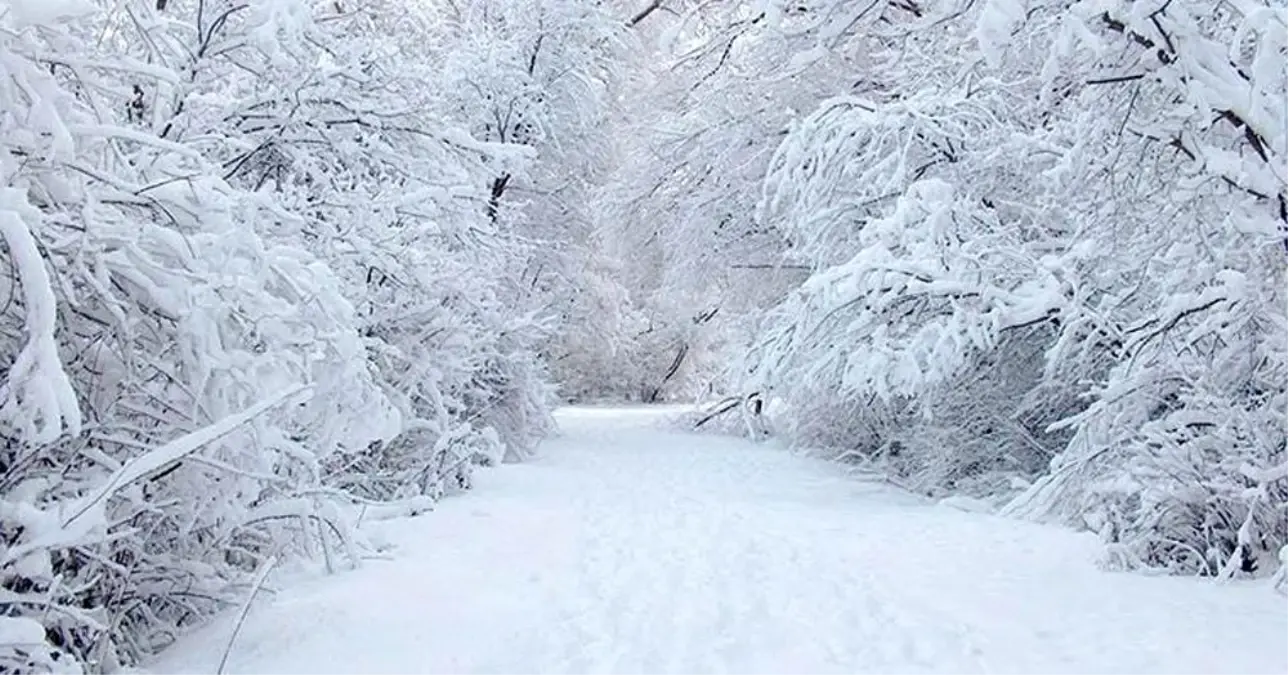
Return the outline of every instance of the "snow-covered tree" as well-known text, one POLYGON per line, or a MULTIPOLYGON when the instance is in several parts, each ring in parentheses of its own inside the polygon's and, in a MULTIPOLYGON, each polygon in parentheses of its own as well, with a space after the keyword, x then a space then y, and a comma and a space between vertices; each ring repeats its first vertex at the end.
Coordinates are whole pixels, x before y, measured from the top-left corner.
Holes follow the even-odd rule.
POLYGON ((240 599, 251 576, 275 560, 313 553, 332 566, 360 559, 354 519, 414 508, 467 481, 471 462, 525 454, 548 427, 547 388, 537 350, 547 331, 508 291, 519 245, 494 227, 482 178, 501 165, 523 166, 532 153, 521 146, 483 141, 432 112, 433 72, 415 69, 424 41, 392 29, 394 7, 278 0, 249 4, 203 0, 12 3, 0 13, 0 115, 4 303, 0 317, 7 361, 0 390, 0 525, 5 603, 0 664, 16 672, 114 670, 166 645, 179 630, 240 599))
POLYGON ((1039 479, 1007 507, 1016 514, 1057 517, 1104 533, 1116 563, 1222 575, 1253 568, 1285 541, 1284 359, 1285 143, 1284 10, 1257 3, 1226 4, 1213 14, 1202 2, 1085 2, 1070 3, 807 3, 793 8, 813 20, 814 49, 843 50, 864 65, 853 85, 795 124, 770 164, 759 214, 817 271, 770 315, 748 361, 748 386, 784 400, 789 431, 883 466, 925 490, 967 489, 1005 498, 1029 480, 1039 479))
POLYGON ((616 104, 620 56, 625 47, 626 22, 611 7, 574 0, 542 0, 531 2, 437 3, 437 53, 430 58, 444 83, 435 108, 479 139, 495 143, 520 144, 532 150, 532 161, 522 168, 492 162, 485 184, 488 191, 487 213, 497 229, 523 249, 508 295, 531 305, 549 324, 552 332, 541 349, 565 397, 597 396, 615 372, 616 344, 630 322, 630 309, 621 305, 625 291, 610 272, 616 264, 594 232, 596 218, 588 197, 615 158, 608 115, 616 104))
POLYGON ((803 49, 801 37, 765 30, 764 8, 753 2, 705 3, 666 2, 646 4, 641 10, 653 8, 637 26, 644 44, 656 45, 653 53, 631 64, 624 108, 617 118, 622 160, 598 197, 603 232, 610 233, 632 301, 645 323, 630 345, 644 391, 663 397, 689 398, 724 388, 722 374, 733 346, 746 337, 748 312, 769 305, 803 277, 799 265, 783 258, 782 238, 755 219, 756 198, 768 163, 790 118, 803 113, 843 81, 845 58, 830 55, 812 62, 794 56, 803 49))

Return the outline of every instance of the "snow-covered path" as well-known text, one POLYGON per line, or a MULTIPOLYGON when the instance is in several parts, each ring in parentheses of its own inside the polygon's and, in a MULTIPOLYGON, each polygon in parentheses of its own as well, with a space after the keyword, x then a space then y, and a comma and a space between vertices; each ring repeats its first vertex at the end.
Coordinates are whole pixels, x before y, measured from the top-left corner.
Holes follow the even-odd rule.
MULTIPOLYGON (((1102 573, 1092 565, 1098 548, 1092 537, 933 505, 841 475, 836 467, 735 439, 691 435, 650 428, 657 411, 572 409, 560 413, 564 436, 547 443, 538 461, 479 472, 474 492, 445 501, 434 513, 385 525, 396 556, 342 574, 289 585, 273 599, 255 606, 237 639, 227 673, 780 672, 784 673, 939 672, 1091 673, 1288 672, 1288 615, 1284 601, 1263 583, 1220 585, 1196 580, 1102 573)), ((231 617, 186 637, 148 669, 157 672, 214 672, 231 628, 231 617)))

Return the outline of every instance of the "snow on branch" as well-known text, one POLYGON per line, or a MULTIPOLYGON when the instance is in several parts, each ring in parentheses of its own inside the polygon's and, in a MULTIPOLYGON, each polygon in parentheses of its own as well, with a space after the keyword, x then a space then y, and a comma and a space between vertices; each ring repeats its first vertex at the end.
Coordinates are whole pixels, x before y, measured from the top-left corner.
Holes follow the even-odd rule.
POLYGON ((57 303, 46 265, 28 223, 40 223, 41 215, 27 203, 25 195, 13 188, 0 188, 0 230, 21 287, 26 315, 24 325, 27 339, 0 387, 0 421, 14 429, 23 441, 36 445, 51 443, 64 433, 79 434, 82 422, 82 416, 77 398, 59 355, 56 335, 57 303))

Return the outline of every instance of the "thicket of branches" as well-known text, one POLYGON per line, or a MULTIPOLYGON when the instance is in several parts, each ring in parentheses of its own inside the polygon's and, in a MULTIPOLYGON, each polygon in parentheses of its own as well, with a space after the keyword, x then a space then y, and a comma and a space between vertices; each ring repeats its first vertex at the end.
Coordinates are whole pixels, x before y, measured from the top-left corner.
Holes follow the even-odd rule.
POLYGON ((0 233, 0 345, 4 373, 0 396, 0 635, 0 671, 115 671, 168 644, 179 632, 240 598, 252 576, 272 559, 311 554, 333 567, 357 564, 365 550, 356 521, 422 510, 443 494, 469 485, 471 465, 523 458, 549 429, 550 384, 542 354, 563 332, 555 307, 567 302, 567 289, 536 285, 529 266, 558 228, 557 215, 496 188, 559 174, 541 144, 586 145, 600 101, 583 95, 603 75, 572 44, 602 45, 623 22, 567 2, 534 3, 524 14, 479 11, 462 15, 454 4, 284 0, 19 0, 0 9, 0 233), (514 133, 490 129, 497 106, 505 106, 514 133), (482 82, 494 89, 450 99, 444 91, 465 92, 461 82, 482 82))
POLYGON ((665 164, 612 203, 638 220, 663 211, 685 223, 663 234, 667 259, 640 274, 676 274, 688 264, 723 277, 719 302, 743 302, 724 393, 763 399, 778 434, 883 472, 902 485, 931 494, 961 492, 990 499, 1012 514, 1056 519, 1102 533, 1115 565, 1222 576, 1274 568, 1272 552, 1288 542, 1288 459, 1285 455, 1288 359, 1285 283, 1288 213, 1285 197, 1285 9, 1259 1, 1083 0, 1076 2, 769 0, 698 6, 673 22, 674 71, 689 75, 676 123, 653 130, 647 141, 665 164), (748 268, 761 275, 728 282, 748 268))

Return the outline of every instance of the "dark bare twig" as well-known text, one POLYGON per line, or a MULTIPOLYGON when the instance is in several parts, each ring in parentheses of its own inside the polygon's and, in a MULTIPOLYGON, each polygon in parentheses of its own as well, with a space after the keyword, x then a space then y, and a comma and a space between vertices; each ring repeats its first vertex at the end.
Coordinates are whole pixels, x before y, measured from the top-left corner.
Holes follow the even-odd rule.
POLYGON ((1096 85, 1118 83, 1143 79, 1146 75, 1145 73, 1134 74, 1087 80, 1085 84, 1090 85, 1096 85))
POLYGON ((655 11, 661 8, 663 0, 652 0, 652 2, 637 13, 632 18, 628 20, 626 25, 629 27, 634 27, 645 19, 655 11))

